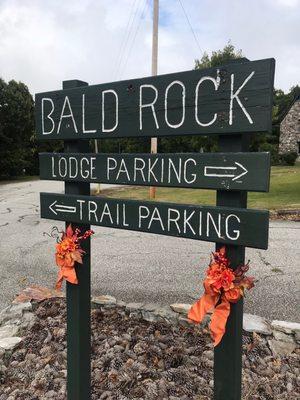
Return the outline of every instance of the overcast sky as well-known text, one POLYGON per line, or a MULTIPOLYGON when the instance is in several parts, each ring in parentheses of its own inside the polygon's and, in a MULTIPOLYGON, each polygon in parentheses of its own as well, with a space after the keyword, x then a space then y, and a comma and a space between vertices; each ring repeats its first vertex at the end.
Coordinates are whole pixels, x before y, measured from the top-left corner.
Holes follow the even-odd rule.
MULTIPOLYGON (((7 81, 11 79, 19 80, 27 84, 32 94, 45 91, 60 89, 62 80, 71 79, 80 79, 93 84, 123 79, 147 76, 151 73, 152 0, 0 0, 0 76, 7 81)), ((300 0, 181 0, 196 37, 196 41, 180 4, 180 0, 160 0, 159 49, 159 58, 158 69, 159 73, 165 73, 193 69, 195 58, 201 58, 204 51, 209 52, 223 48, 229 40, 251 60, 273 57, 276 59, 276 71, 275 86, 286 91, 292 86, 300 83, 300 0)))

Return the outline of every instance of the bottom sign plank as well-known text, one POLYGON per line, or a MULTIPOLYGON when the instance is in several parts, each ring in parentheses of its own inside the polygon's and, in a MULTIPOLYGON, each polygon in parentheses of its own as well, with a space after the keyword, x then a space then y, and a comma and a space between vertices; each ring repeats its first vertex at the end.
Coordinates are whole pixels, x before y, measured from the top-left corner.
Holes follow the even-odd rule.
POLYGON ((94 225, 180 237, 199 240, 239 245, 263 249, 267 249, 268 243, 269 211, 241 209, 237 208, 198 206, 167 203, 115 199, 90 196, 81 196, 46 193, 41 193, 41 217, 49 219, 94 225))

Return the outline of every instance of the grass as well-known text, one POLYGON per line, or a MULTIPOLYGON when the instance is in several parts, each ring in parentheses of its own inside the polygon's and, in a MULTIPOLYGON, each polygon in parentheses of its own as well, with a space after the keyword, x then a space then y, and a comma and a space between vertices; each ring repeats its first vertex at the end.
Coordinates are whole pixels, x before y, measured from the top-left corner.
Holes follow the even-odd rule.
MULTIPOLYGON (((274 210, 283 209, 300 209, 300 162, 293 166, 274 166, 271 170, 270 193, 256 193, 252 192, 248 194, 248 207, 253 208, 274 210)), ((156 200, 168 202, 204 205, 215 205, 216 192, 211 190, 176 188, 157 188, 156 193, 156 200)), ((141 200, 149 200, 149 187, 122 187, 118 189, 109 190, 103 190, 100 194, 108 197, 141 200)))

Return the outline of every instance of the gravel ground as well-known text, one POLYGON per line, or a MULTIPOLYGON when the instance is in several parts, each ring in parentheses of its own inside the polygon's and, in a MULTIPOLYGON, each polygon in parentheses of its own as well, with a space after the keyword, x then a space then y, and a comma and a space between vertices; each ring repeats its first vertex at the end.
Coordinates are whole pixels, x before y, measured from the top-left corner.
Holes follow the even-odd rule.
MULTIPOLYGON (((92 400, 129 399, 163 399, 207 400, 212 398, 213 376, 213 351, 210 337, 207 329, 194 326, 173 326, 163 322, 153 323, 129 317, 122 308, 92 310, 92 400)), ((25 340, 10 354, 6 354, 5 358, 0 364, 0 400, 66 400, 66 349, 65 326, 66 312, 64 299, 52 299, 41 302, 35 311, 36 321, 31 329, 24 332, 25 340)), ((273 357, 265 338, 256 334, 246 334, 243 339, 243 400, 300 399, 299 354, 299 348, 291 355, 284 357, 273 357)))

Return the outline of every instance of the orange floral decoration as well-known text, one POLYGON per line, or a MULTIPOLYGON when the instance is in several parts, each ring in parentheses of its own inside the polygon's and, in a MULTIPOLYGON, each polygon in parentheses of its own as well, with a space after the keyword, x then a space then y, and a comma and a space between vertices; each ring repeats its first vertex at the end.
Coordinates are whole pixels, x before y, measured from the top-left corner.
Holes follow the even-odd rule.
POLYGON ((81 247, 80 244, 81 241, 91 236, 94 232, 91 230, 86 231, 83 235, 80 235, 80 231, 77 227, 74 232, 71 225, 69 225, 66 230, 66 232, 63 232, 61 238, 56 245, 56 252, 55 257, 57 266, 59 267, 59 271, 57 280, 56 285, 56 289, 60 289, 62 285, 63 279, 73 284, 78 284, 78 281, 75 268, 75 263, 82 264, 82 257, 85 253, 81 247))
POLYGON ((214 341, 214 346, 219 344, 225 332, 227 319, 230 313, 230 303, 237 303, 244 294, 245 289, 251 289, 254 285, 254 278, 245 275, 249 268, 249 263, 240 266, 234 270, 230 267, 230 263, 226 255, 225 247, 222 247, 219 251, 213 252, 211 262, 207 271, 207 275, 203 283, 205 291, 203 295, 190 309, 187 317, 195 322, 200 323, 207 313, 212 313, 211 318, 210 329, 211 335, 214 341))

